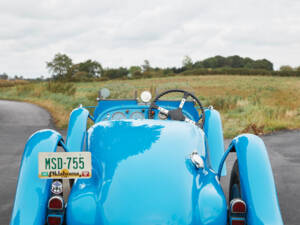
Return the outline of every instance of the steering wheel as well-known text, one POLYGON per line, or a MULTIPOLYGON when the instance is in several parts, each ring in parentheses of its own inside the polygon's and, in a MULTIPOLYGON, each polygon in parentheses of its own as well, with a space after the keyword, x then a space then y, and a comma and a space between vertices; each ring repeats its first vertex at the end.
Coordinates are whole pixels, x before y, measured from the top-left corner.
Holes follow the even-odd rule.
POLYGON ((165 115, 170 119, 172 120, 185 121, 189 123, 203 127, 204 122, 205 120, 205 116, 204 109, 199 99, 192 94, 192 93, 179 89, 172 89, 161 93, 151 102, 148 113, 149 119, 153 119, 154 114, 153 113, 153 109, 156 109, 161 113, 165 115), (183 93, 183 97, 177 109, 172 110, 168 110, 160 106, 157 106, 156 103, 160 98, 170 93, 174 93, 176 92, 183 93), (182 109, 186 101, 186 100, 189 96, 194 100, 195 100, 200 107, 201 113, 199 121, 196 122, 188 118, 183 114, 182 109), (202 125, 198 122, 202 119, 202 125))

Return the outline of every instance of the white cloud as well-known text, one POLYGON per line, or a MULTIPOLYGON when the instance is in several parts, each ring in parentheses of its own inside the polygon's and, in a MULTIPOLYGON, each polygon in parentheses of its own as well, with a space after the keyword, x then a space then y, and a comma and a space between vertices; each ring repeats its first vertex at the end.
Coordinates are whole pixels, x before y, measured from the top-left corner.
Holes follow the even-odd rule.
POLYGON ((219 54, 226 56, 235 54, 257 58, 266 58, 274 62, 276 67, 286 63, 295 66, 300 65, 298 60, 300 51, 300 2, 295 0, 286 1, 282 0, 226 0, 215 0, 211 1, 195 0, 186 1, 182 0, 154 0, 150 1, 134 0, 92 0, 88 1, 78 0, 49 0, 45 1, 31 0, 22 1, 13 0, 9 1, 0 1, 0 72, 5 72, 11 75, 19 74, 29 78, 43 75, 49 76, 45 66, 45 62, 51 60, 56 52, 66 53, 76 62, 90 58, 99 61, 105 66, 126 66, 142 64, 144 59, 149 59, 152 66, 180 66, 183 56, 190 55, 194 61, 219 54))

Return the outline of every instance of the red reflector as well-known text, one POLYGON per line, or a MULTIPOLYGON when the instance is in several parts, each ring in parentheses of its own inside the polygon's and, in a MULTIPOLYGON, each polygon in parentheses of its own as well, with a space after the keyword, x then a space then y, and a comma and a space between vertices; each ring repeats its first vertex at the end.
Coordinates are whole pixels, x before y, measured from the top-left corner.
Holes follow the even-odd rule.
POLYGON ((244 212, 246 211, 246 207, 244 203, 242 202, 236 202, 232 207, 232 212, 241 212, 239 213, 244 212))
POLYGON ((60 225, 62 221, 61 222, 61 217, 53 216, 48 216, 48 225, 60 225))
POLYGON ((234 213, 245 213, 246 211, 246 206, 245 202, 240 199, 233 199, 231 202, 231 212, 234 213))
POLYGON ((54 196, 52 197, 51 197, 48 204, 48 208, 54 210, 59 210, 63 209, 63 199, 59 196, 54 196))
POLYGON ((245 225, 245 221, 241 220, 232 220, 231 224, 234 225, 245 225))

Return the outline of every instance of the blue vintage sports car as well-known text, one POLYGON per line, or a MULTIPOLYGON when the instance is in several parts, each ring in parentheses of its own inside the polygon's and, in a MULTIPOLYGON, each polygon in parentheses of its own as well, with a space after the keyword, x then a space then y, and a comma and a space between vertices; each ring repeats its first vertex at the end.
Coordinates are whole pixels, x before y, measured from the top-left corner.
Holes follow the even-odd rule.
POLYGON ((157 224, 172 225, 220 225, 231 224, 236 225, 251 224, 260 225, 265 224, 272 225, 283 224, 271 167, 265 145, 259 137, 251 134, 243 134, 234 138, 228 148, 224 152, 222 125, 219 113, 211 107, 204 108, 198 98, 191 93, 183 90, 170 90, 163 92, 152 98, 150 92, 143 92, 140 97, 130 100, 115 100, 105 99, 109 94, 107 89, 103 89, 91 115, 90 108, 81 106, 73 110, 70 117, 66 140, 64 141, 61 134, 53 130, 47 129, 36 132, 27 140, 21 164, 11 221, 11 225, 42 225, 46 224, 91 225, 120 225, 124 224, 139 225, 157 224), (229 153, 236 154, 237 158, 230 175, 229 198, 228 203, 220 183, 221 177, 226 175, 225 161, 229 153), (183 98, 176 101, 161 98, 172 93, 179 93, 183 98), (87 130, 87 119, 92 119, 94 124, 87 130))

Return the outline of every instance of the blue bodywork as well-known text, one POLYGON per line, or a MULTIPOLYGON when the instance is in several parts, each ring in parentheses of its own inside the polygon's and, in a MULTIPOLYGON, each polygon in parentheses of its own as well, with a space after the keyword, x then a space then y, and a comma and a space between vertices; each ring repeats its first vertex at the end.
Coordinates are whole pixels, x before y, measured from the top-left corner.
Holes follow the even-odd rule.
POLYGON ((247 219, 247 224, 269 224, 276 225, 283 224, 278 201, 272 170, 267 152, 264 143, 261 138, 251 134, 245 134, 237 137, 230 143, 229 150, 236 151, 240 176, 242 197, 247 203, 248 208, 247 219))
POLYGON ((73 152, 78 151, 82 151, 84 146, 84 142, 86 133, 87 125, 87 120, 89 115, 89 111, 86 109, 81 107, 74 109, 71 113, 68 128, 66 143, 66 146, 68 150, 73 152))
MULTIPOLYGON (((209 109, 205 110, 205 121, 204 128, 203 128, 207 138, 208 147, 211 166, 214 171, 218 171, 219 166, 223 155, 224 153, 224 148, 223 133, 221 120, 219 112, 213 109, 209 109)), ((221 175, 226 177, 226 165, 224 165, 222 171, 221 175)))
MULTIPOLYGON (((43 180, 38 178, 38 152, 54 152, 59 144, 68 152, 83 151, 90 151, 92 156, 92 179, 76 179, 67 201, 65 223, 70 225, 83 224, 87 225, 92 224, 110 225, 129 224, 136 225, 141 224, 220 225, 228 223, 227 213, 228 207, 224 193, 220 184, 220 177, 226 175, 225 159, 229 153, 236 151, 240 173, 242 198, 247 204, 247 224, 283 224, 280 212, 271 168, 265 147, 261 139, 253 135, 241 135, 234 139, 225 154, 223 137, 222 124, 219 112, 211 108, 205 109, 205 122, 203 128, 183 121, 165 120, 160 119, 155 108, 154 119, 148 119, 149 105, 140 103, 136 100, 100 100, 92 116, 83 106, 71 111, 66 142, 64 143, 60 134, 51 130, 42 130, 32 135, 26 144, 21 165, 14 207, 11 220, 11 225, 28 225, 33 224, 44 225, 47 217, 47 204, 50 194, 51 180, 43 180), (190 158, 191 153, 197 151, 204 163, 204 168, 196 168, 190 158), (125 117, 116 121, 112 118, 115 113, 120 113, 125 117), (87 121, 89 117, 94 121, 94 125, 87 129, 87 121), (132 119, 133 113, 138 113, 143 119, 132 119)), ((186 101, 182 110, 185 116, 196 122, 200 119, 197 109, 192 101, 186 101)), ((180 101, 160 100, 156 104, 169 110, 178 108, 180 101)))
POLYGON ((51 130, 42 130, 33 134, 28 140, 25 147, 21 163, 15 199, 14 206, 11 218, 11 224, 28 224, 45 224, 45 221, 47 209, 47 205, 50 194, 50 190, 51 180, 40 179, 38 176, 38 152, 55 152, 59 143, 61 140, 61 135, 55 131, 51 130))
POLYGON ((88 130, 88 151, 92 152, 94 169, 92 174, 98 174, 91 180, 78 180, 72 189, 69 199, 67 211, 67 224, 100 224, 105 225, 130 224, 134 225, 145 224, 226 224, 227 208, 224 194, 220 186, 215 172, 206 167, 198 170, 192 165, 188 155, 195 150, 206 160, 207 156, 203 131, 190 124, 172 121, 138 120, 123 121, 107 121, 98 123, 88 130), (82 205, 90 205, 91 207, 82 208, 82 205))

